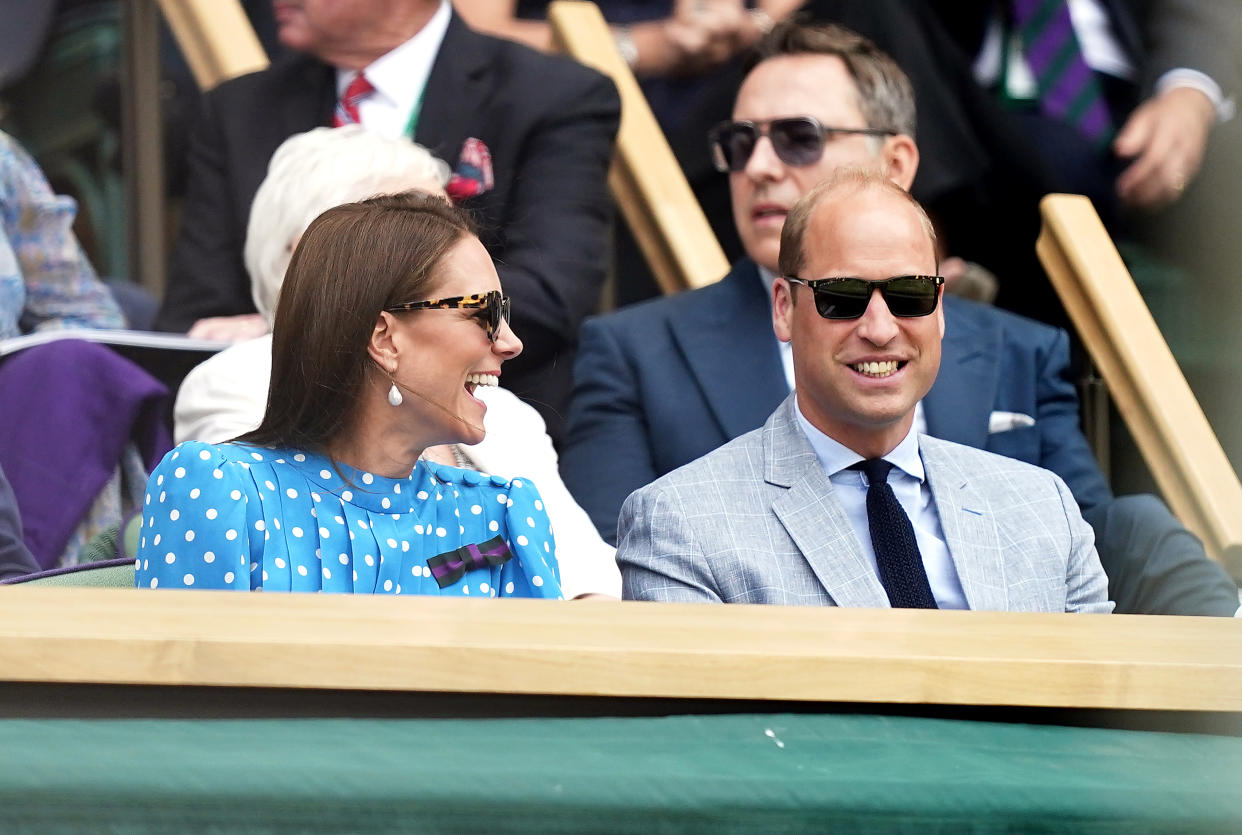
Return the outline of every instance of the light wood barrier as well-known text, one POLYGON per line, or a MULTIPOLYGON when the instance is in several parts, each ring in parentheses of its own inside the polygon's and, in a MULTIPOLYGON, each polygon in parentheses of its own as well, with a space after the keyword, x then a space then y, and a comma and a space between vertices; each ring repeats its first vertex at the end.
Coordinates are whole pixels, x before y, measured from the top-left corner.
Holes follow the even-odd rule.
POLYGON ((159 0, 159 5, 201 90, 208 90, 228 79, 268 67, 268 58, 238 0, 159 0))
POLYGON ((1041 202, 1043 228, 1037 244, 1038 254, 1073 323, 1107 385, 1166 501, 1187 527, 1202 539, 1209 554, 1223 563, 1236 576, 1242 576, 1242 487, 1122 260, 1088 198, 1074 195, 1050 195, 1041 202))
POLYGON ((622 102, 622 118, 608 184, 661 289, 666 293, 712 284, 728 273, 729 265, 634 76, 618 52, 607 24, 595 3, 572 0, 556 0, 548 7, 548 17, 559 47, 575 59, 608 75, 617 86, 622 102))
POLYGON ((569 602, 214 592, 153 592, 123 589, 13 587, 0 591, 0 682, 157 685, 702 699, 1226 711, 1242 712, 1242 621, 1230 619, 632 603, 592 600, 569 602))

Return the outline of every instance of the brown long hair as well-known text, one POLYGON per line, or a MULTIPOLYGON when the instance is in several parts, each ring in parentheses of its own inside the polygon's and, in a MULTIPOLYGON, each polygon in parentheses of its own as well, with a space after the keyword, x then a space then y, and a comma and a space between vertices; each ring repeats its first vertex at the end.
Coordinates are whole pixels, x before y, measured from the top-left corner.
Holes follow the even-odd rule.
POLYGON ((331 208, 312 221, 297 246, 280 293, 273 326, 272 369, 266 410, 260 426, 237 439, 248 443, 321 451, 352 420, 372 363, 367 347, 379 313, 389 307, 423 298, 433 284, 435 268, 447 251, 465 236, 477 234, 468 215, 439 198, 416 190, 397 194, 380 196, 331 208))

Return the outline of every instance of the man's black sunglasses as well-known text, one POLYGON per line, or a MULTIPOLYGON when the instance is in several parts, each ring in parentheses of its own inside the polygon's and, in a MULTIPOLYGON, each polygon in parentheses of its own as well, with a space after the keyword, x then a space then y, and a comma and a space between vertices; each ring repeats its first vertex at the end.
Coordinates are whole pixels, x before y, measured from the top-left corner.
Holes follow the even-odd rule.
POLYGON ((939 288, 946 280, 941 276, 910 275, 874 281, 850 277, 809 280, 786 276, 785 280, 809 287, 813 293, 817 312, 822 318, 844 320, 860 318, 868 308, 872 291, 878 289, 893 316, 907 318, 928 316, 936 310, 939 298, 939 288))
POLYGON ((801 167, 816 163, 821 157, 825 143, 836 134, 853 134, 875 136, 893 135, 893 130, 827 127, 812 117, 800 116, 775 119, 764 122, 742 121, 728 121, 720 123, 710 130, 709 139, 714 166, 721 172, 739 172, 744 170, 761 136, 768 136, 778 158, 787 165, 801 167))
POLYGON ((405 303, 386 308, 388 312, 399 312, 423 309, 482 309, 485 313, 481 323, 490 341, 495 342, 498 336, 502 318, 507 323, 510 319, 510 299, 502 295, 501 291, 493 290, 485 293, 405 303))

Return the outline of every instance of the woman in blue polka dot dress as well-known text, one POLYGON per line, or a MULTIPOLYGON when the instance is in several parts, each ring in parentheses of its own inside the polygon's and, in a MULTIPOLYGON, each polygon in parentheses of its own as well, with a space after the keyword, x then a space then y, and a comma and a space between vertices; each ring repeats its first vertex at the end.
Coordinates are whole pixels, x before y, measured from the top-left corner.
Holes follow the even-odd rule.
POLYGON ((273 366, 268 406, 260 428, 229 444, 182 443, 165 457, 149 479, 135 577, 139 587, 560 598, 555 541, 536 486, 520 478, 508 480, 425 460, 424 451, 441 445, 481 441, 485 404, 472 394, 478 386, 497 384, 501 363, 519 353, 522 345, 507 324, 508 300, 501 296, 496 271, 465 215, 438 198, 413 192, 337 207, 316 218, 298 245, 279 299, 273 333, 273 366))

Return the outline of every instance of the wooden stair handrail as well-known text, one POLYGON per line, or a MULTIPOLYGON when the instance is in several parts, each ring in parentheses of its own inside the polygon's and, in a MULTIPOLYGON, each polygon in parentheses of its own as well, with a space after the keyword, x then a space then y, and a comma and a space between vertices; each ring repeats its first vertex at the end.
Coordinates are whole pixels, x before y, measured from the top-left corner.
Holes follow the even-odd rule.
POLYGON ((171 29, 200 89, 206 91, 228 79, 266 68, 270 62, 238 0, 158 0, 160 8, 171 29))
POLYGON ((1242 622, 1229 618, 940 611, 739 605, 662 604, 593 600, 566 602, 511 599, 481 600, 375 595, 329 595, 12 586, 0 588, 0 681, 67 685, 207 686, 582 697, 756 700, 1242 712, 1242 622))
POLYGON ((1119 410, 1168 504, 1184 524, 1202 539, 1209 554, 1223 563, 1236 576, 1242 576, 1242 486, 1132 279, 1089 199, 1079 195, 1049 195, 1041 201, 1043 224, 1036 250, 1065 308, 1117 404, 1119 410))
POLYGON ((594 3, 575 0, 555 0, 548 6, 548 17, 558 47, 577 60, 609 76, 616 85, 622 99, 622 116, 609 183, 613 196, 664 293, 713 284, 728 272, 729 264, 630 69, 619 54, 605 19, 594 3))

